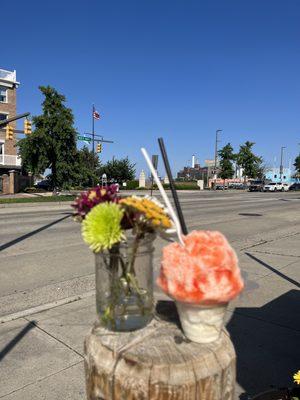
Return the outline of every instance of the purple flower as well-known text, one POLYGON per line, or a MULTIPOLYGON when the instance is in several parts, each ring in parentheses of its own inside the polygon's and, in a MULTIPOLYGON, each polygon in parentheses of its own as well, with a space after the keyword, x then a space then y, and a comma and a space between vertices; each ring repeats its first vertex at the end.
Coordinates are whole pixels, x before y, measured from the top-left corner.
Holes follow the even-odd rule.
POLYGON ((77 197, 72 205, 74 209, 74 220, 81 222, 92 208, 98 204, 105 202, 112 202, 117 203, 119 200, 118 191, 118 186, 113 184, 112 185, 105 187, 98 186, 87 191, 83 192, 77 197))

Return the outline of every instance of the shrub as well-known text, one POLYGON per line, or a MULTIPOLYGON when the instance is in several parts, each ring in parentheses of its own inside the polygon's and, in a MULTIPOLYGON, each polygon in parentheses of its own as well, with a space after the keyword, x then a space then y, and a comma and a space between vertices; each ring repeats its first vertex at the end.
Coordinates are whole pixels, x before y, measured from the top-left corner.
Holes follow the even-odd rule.
POLYGON ((132 181, 127 181, 127 186, 123 188, 126 189, 130 190, 137 189, 139 186, 139 181, 137 180, 130 180, 132 181))
POLYGON ((35 193, 39 190, 35 187, 26 187, 23 191, 23 192, 28 193, 35 193))
MULTIPOLYGON (((178 190, 199 190, 199 187, 198 187, 196 182, 189 182, 183 183, 184 182, 180 183, 175 183, 175 188, 178 190)), ((163 184, 164 189, 168 190, 170 189, 170 185, 168 184, 163 184)), ((158 188, 156 184, 154 184, 153 187, 153 189, 158 189, 158 188)))

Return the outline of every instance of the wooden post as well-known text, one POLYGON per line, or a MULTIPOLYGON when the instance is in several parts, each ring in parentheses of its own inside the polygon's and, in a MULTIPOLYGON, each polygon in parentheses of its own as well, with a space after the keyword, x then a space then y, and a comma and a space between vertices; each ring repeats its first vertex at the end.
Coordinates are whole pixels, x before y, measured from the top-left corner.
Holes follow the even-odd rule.
POLYGON ((121 333, 109 331, 102 327, 96 325, 87 336, 85 342, 85 363, 87 400, 93 400, 204 400, 234 400, 236 358, 234 349, 227 331, 224 329, 218 341, 204 345, 191 342, 184 336, 178 325, 178 319, 174 302, 159 302, 157 309, 157 317, 144 329, 133 332, 121 333))

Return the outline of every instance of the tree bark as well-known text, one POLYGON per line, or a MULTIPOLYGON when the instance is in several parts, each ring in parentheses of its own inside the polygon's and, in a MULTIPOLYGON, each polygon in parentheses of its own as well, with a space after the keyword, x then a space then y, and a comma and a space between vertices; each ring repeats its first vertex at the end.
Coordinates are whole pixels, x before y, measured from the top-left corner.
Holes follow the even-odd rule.
POLYGON ((215 342, 203 345, 191 342, 185 338, 178 325, 177 313, 172 302, 160 302, 156 318, 146 327, 139 331, 123 333, 112 332, 96 325, 87 336, 85 342, 85 363, 87 396, 88 400, 198 400, 230 400, 234 398, 236 356, 228 332, 224 329, 219 339, 215 342))

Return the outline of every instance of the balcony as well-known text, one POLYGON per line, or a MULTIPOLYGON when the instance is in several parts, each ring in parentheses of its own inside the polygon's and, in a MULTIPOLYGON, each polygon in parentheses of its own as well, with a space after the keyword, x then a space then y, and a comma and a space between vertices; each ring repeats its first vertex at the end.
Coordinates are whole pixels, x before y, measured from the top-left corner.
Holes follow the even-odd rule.
POLYGON ((4 70, 5 69, 0 69, 0 83, 1 81, 4 83, 16 85, 19 85, 19 82, 17 82, 16 77, 16 70, 12 71, 4 70))
POLYGON ((19 156, 11 155, 0 155, 0 167, 2 166, 12 168, 16 167, 20 168, 21 166, 21 159, 19 156))

